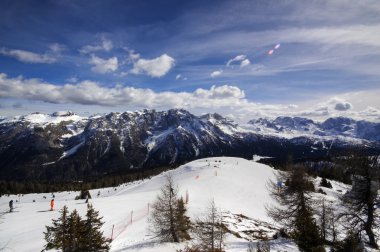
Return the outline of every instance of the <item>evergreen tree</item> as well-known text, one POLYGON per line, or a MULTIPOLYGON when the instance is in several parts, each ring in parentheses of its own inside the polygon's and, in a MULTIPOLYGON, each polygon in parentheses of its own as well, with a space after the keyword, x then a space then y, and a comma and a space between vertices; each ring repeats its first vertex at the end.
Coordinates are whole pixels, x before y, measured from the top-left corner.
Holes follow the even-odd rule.
POLYGON ((68 251, 69 243, 69 236, 68 213, 68 209, 65 205, 60 211, 60 216, 58 219, 52 220, 52 226, 46 226, 46 232, 44 232, 45 239, 47 243, 45 246, 44 250, 55 249, 62 249, 63 252, 70 251, 69 249, 68 251))
POLYGON ((100 229, 103 224, 97 210, 96 212, 90 204, 88 208, 85 221, 81 218, 75 209, 70 215, 66 206, 60 211, 61 215, 57 220, 53 220, 53 226, 46 226, 47 230, 44 234, 47 242, 45 246, 44 250, 55 249, 60 249, 64 252, 98 252, 109 251, 109 239, 104 238, 100 229))
POLYGON ((292 235, 301 251, 311 251, 309 252, 325 251, 323 244, 323 239, 321 238, 319 229, 314 219, 313 219, 311 210, 308 207, 300 209, 295 219, 295 227, 294 231, 292 235))
POLYGON ((84 232, 81 251, 93 252, 100 251, 109 251, 110 247, 109 244, 110 240, 104 237, 102 231, 100 230, 103 224, 102 219, 104 217, 99 217, 99 212, 95 210, 91 204, 88 204, 87 207, 86 219, 84 221, 84 226, 83 228, 84 232))
POLYGON ((82 250, 81 250, 83 246, 84 228, 84 222, 80 216, 79 215, 76 209, 74 209, 70 215, 68 217, 68 238, 69 242, 68 247, 68 251, 84 251, 82 250))

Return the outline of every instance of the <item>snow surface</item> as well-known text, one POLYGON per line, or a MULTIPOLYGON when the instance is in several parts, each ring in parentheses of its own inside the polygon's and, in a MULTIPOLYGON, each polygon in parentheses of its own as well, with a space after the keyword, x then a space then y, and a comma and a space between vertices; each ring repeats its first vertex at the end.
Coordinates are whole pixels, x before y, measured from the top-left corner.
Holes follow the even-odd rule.
MULTIPOLYGON (((240 158, 222 157, 216 157, 197 160, 184 165, 176 169, 145 180, 126 184, 113 188, 94 189, 90 191, 92 196, 91 202, 104 218, 105 223, 102 229, 106 237, 111 237, 112 229, 114 227, 111 251, 152 251, 173 252, 184 247, 187 243, 175 244, 169 243, 159 244, 156 238, 149 233, 148 228, 149 205, 154 201, 159 190, 165 181, 165 173, 171 173, 175 182, 179 187, 179 194, 184 197, 189 193, 188 213, 191 220, 202 215, 213 198, 216 205, 223 213, 227 225, 235 232, 242 232, 248 229, 257 228, 271 235, 278 226, 266 215, 265 206, 274 202, 267 190, 268 179, 274 179, 274 170, 266 165, 240 158)), ((59 216, 59 211, 49 211, 52 194, 46 193, 44 194, 36 194, 1 196, 0 201, 0 210, 4 213, 0 218, 0 247, 5 246, 5 251, 41 251, 45 243, 43 236, 46 225, 51 225, 51 221, 59 216), (8 203, 12 198, 15 202, 15 212, 7 213, 8 203)), ((73 200, 80 192, 60 192, 55 194, 55 209, 61 209, 65 204, 70 210, 77 209, 83 217, 87 208, 83 200, 73 200)), ((231 252, 247 250, 249 236, 241 234, 242 239, 231 234, 227 235, 226 251, 231 252)), ((271 240, 271 251, 299 251, 293 242, 283 239, 271 240)), ((332 190, 326 190, 331 200, 336 199, 336 192, 332 190)), ((335 184, 332 185, 345 191, 346 186, 335 184)))
POLYGON ((78 144, 69 149, 70 150, 65 151, 59 159, 59 160, 64 158, 68 156, 70 156, 76 153, 79 148, 85 144, 85 141, 83 141, 78 144))
POLYGON ((60 111, 52 114, 34 113, 28 115, 22 116, 16 116, 12 118, 5 118, 5 120, 1 121, 1 123, 16 122, 22 120, 20 121, 28 122, 33 125, 36 125, 45 126, 49 124, 58 124, 64 121, 79 121, 87 119, 88 118, 82 117, 71 112, 66 112, 60 111))

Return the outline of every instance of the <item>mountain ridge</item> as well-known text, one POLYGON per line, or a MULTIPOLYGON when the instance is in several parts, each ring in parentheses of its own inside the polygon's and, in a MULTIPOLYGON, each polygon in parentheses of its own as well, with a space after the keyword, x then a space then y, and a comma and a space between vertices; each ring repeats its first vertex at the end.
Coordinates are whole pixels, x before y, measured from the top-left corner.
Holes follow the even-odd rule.
MULTIPOLYGON (((195 159, 223 155, 250 158, 255 154, 285 158, 290 154, 296 158, 311 157, 321 157, 350 148, 361 146, 379 151, 379 142, 345 136, 320 136, 316 134, 294 134, 290 137, 268 131, 262 132, 254 127, 261 127, 270 120, 251 123, 250 128, 241 126, 217 114, 207 114, 198 117, 183 109, 173 109, 166 111, 145 110, 133 112, 113 113, 88 117, 82 117, 70 112, 62 112, 48 115, 36 113, 10 120, 6 119, 0 122, 0 179, 21 180, 40 180, 67 181, 97 178, 109 174, 125 173, 158 167, 176 166, 195 159)), ((298 129, 291 118, 282 118, 272 122, 272 127, 266 126, 270 131, 279 125, 298 129)), ((297 124, 306 127, 314 121, 296 119, 297 124)), ((365 128, 366 124, 362 122, 357 125, 365 128)))

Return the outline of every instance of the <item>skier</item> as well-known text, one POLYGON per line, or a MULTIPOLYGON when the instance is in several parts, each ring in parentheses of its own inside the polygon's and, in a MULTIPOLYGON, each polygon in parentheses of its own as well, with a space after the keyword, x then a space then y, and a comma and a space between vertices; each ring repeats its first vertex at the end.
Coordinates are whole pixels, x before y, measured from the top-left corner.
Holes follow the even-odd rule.
POLYGON ((86 195, 86 199, 85 203, 88 203, 89 197, 88 192, 86 195))
POLYGON ((54 198, 53 198, 50 203, 51 209, 49 210, 53 211, 54 209, 54 198))
POLYGON ((277 184, 277 189, 278 193, 280 193, 282 189, 282 181, 278 181, 277 184))
POLYGON ((9 205, 10 211, 8 212, 12 212, 13 210, 13 200, 11 200, 9 201, 9 205))

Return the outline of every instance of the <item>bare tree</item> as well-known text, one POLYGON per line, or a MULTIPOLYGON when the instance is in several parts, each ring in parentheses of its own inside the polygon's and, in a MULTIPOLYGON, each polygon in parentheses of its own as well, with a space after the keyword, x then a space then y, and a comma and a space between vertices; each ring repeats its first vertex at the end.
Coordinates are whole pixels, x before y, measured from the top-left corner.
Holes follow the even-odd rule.
POLYGON ((377 216, 376 206, 378 203, 378 196, 380 169, 379 160, 380 156, 368 156, 361 154, 350 155, 345 161, 347 166, 351 169, 352 174, 352 189, 343 196, 342 200, 346 206, 346 210, 339 214, 339 219, 343 218, 345 223, 347 223, 347 227, 359 232, 364 231, 368 237, 369 243, 373 248, 378 248, 375 235, 372 229, 376 228, 376 224, 375 220, 377 216))
POLYGON ((155 235, 160 238, 161 242, 179 242, 183 239, 188 239, 189 237, 186 231, 190 228, 189 219, 185 216, 186 210, 185 206, 182 200, 178 199, 178 187, 174 183, 173 179, 170 174, 165 176, 165 184, 161 187, 160 192, 152 206, 152 210, 151 215, 149 219, 150 223, 150 231, 155 235))
POLYGON ((335 211, 331 203, 327 202, 324 198, 318 203, 320 211, 318 213, 319 219, 319 223, 321 234, 321 238, 326 242, 324 243, 329 243, 333 245, 336 243, 337 233, 337 217, 334 211, 335 211))
POLYGON ((196 221, 195 234, 198 246, 196 246, 200 251, 215 252, 219 252, 223 251, 225 234, 226 232, 225 228, 223 224, 223 220, 222 213, 218 213, 217 209, 214 202, 215 201, 211 201, 206 214, 201 218, 196 221))

